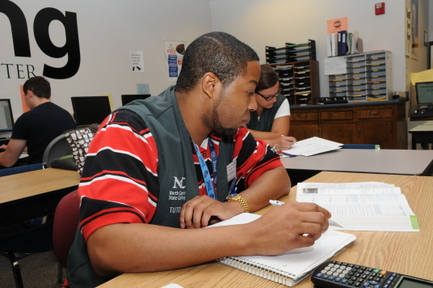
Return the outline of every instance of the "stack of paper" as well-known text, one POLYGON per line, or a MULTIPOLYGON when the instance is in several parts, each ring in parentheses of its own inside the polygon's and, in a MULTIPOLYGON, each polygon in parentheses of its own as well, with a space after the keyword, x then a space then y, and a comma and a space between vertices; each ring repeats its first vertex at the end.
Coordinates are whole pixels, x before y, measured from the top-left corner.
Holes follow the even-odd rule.
POLYGON ((310 156, 330 151, 336 150, 341 148, 343 144, 318 137, 312 137, 307 139, 296 142, 291 148, 287 150, 283 150, 283 155, 290 156, 298 156, 296 155, 310 156))
POLYGON ((297 183, 297 202, 313 202, 329 210, 332 214, 332 219, 344 228, 335 228, 333 229, 346 230, 388 231, 419 231, 419 227, 417 217, 411 209, 406 198, 401 192, 400 188, 393 185, 380 182, 360 182, 356 183, 297 183))

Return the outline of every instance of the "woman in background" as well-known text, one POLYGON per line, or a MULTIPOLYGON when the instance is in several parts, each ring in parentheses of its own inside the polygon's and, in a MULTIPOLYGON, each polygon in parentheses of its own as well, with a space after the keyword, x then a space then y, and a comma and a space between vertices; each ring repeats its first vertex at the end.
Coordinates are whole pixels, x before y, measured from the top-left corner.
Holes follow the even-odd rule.
POLYGON ((286 150, 291 148, 296 141, 295 137, 289 136, 290 122, 290 106, 286 97, 280 94, 280 84, 278 75, 272 66, 262 63, 260 79, 255 91, 257 103, 257 110, 251 113, 251 120, 246 126, 256 139, 260 139, 264 140, 272 147, 277 150, 286 150))

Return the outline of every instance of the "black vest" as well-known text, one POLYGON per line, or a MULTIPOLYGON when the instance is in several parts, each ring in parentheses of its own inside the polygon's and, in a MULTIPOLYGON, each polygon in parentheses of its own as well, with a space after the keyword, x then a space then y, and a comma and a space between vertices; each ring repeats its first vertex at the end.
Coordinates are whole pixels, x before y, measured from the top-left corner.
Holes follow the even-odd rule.
MULTIPOLYGON (((190 137, 185 125, 179 109, 174 91, 175 87, 172 86, 159 95, 143 100, 133 101, 118 109, 128 109, 140 116, 147 125, 155 139, 158 149, 158 169, 160 188, 156 213, 151 222, 153 224, 175 227, 179 227, 179 217, 182 204, 198 195, 198 181, 192 155, 192 147, 190 137)), ((220 149, 217 162, 218 175, 217 184, 217 200, 224 201, 229 192, 229 188, 227 176, 227 165, 232 162, 233 146, 233 142, 231 136, 230 139, 225 139, 220 144, 220 149)))
POLYGON ((285 99, 285 97, 281 95, 277 95, 277 100, 274 104, 270 109, 263 109, 262 113, 259 121, 259 116, 258 116, 256 111, 251 112, 250 114, 251 118, 248 124, 247 123, 247 128, 250 129, 258 131, 269 132, 271 131, 273 122, 276 114, 281 105, 285 99))
MULTIPOLYGON (((192 148, 189 135, 180 113, 174 91, 174 87, 170 87, 160 95, 143 100, 133 101, 118 109, 128 109, 135 112, 145 121, 155 138, 158 148, 158 157, 160 190, 156 213, 150 223, 164 226, 179 227, 179 217, 181 205, 199 194, 198 190, 196 173, 192 155, 192 148)), ((67 278, 71 287, 88 288, 97 286, 113 277, 101 277, 94 273, 88 257, 86 244, 79 230, 75 236, 74 242, 68 256, 67 278)), ((223 202, 229 193, 229 186, 227 182, 227 166, 232 160, 233 142, 231 136, 228 141, 221 141, 220 146, 220 151, 218 159, 217 199, 223 202)))

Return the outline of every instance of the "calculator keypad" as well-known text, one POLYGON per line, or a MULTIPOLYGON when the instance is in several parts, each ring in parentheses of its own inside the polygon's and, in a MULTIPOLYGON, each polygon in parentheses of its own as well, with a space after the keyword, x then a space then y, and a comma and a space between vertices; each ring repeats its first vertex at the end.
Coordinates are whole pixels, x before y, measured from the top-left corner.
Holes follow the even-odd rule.
POLYGON ((320 271, 313 276, 329 283, 334 282, 341 287, 383 288, 391 287, 397 277, 397 273, 391 273, 383 270, 351 264, 336 261, 332 261, 320 271))

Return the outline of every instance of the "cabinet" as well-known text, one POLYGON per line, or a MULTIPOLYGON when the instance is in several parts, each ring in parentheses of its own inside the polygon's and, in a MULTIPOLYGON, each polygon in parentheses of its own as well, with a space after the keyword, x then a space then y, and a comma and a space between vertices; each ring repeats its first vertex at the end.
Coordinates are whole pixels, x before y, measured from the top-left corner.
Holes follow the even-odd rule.
POLYGON ((341 74, 328 75, 329 85, 330 97, 347 97, 348 102, 382 101, 391 99, 392 91, 391 62, 391 52, 383 50, 379 51, 343 56, 345 60, 345 72, 341 74))
POLYGON ((403 100, 380 101, 373 104, 368 103, 329 105, 317 105, 306 107, 291 107, 291 117, 290 134, 299 140, 315 136, 346 144, 379 144, 381 148, 388 149, 407 149, 407 127, 405 113, 405 101, 403 100))

